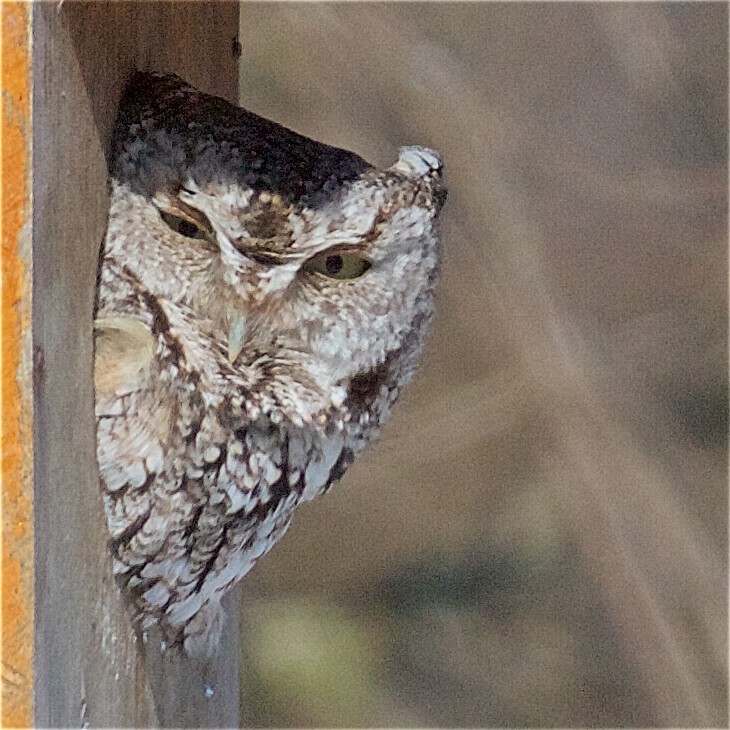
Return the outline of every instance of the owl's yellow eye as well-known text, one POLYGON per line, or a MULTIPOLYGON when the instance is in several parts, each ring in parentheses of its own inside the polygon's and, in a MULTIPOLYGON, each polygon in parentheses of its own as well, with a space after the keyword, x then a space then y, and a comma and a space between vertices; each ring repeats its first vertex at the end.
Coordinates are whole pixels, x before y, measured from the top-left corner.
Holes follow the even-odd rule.
POLYGON ((360 277, 370 269, 371 263, 360 255, 348 252, 327 253, 316 256, 306 262, 303 268, 307 272, 320 274, 330 279, 345 280, 354 279, 360 277))
POLYGON ((160 215, 163 221, 175 232, 187 238, 196 239, 207 239, 209 233, 191 219, 180 217, 164 211, 160 211, 160 215))

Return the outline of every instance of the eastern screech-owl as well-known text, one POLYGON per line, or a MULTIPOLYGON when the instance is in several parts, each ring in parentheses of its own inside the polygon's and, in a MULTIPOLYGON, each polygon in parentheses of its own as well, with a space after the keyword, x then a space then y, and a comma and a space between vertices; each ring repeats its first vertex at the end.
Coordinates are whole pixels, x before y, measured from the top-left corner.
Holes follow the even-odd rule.
POLYGON ((403 385, 412 377, 431 317, 437 266, 437 219, 445 197, 439 155, 422 147, 403 147, 394 166, 379 171, 351 152, 321 144, 193 88, 176 76, 136 73, 125 90, 113 138, 110 213, 99 273, 95 371, 98 462, 116 575, 143 628, 158 623, 165 640, 196 656, 209 657, 219 641, 223 620, 220 599, 286 531, 296 506, 326 491, 380 429, 403 385))

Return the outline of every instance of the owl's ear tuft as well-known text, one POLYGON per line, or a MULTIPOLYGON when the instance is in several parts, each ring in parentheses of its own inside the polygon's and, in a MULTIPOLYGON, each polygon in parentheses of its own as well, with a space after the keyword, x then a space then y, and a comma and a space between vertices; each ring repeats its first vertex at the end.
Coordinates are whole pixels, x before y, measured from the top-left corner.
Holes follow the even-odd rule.
POLYGON ((391 169, 401 173, 409 177, 417 178, 428 177, 441 179, 443 175, 443 163, 439 154, 433 150, 429 148, 418 146, 405 146, 400 148, 398 159, 391 169))
POLYGON ((417 146, 400 147, 398 160, 391 166, 390 170, 402 175, 414 184, 418 191, 415 201, 416 205, 431 211, 434 216, 438 215, 446 201, 447 191, 444 182, 442 159, 438 153, 429 148, 417 146))

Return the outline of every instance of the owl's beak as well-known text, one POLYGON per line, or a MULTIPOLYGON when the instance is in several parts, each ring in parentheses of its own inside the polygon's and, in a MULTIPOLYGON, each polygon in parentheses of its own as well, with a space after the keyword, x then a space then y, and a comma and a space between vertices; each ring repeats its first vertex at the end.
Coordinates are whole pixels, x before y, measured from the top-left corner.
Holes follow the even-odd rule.
POLYGON ((246 332, 246 319, 244 315, 239 313, 235 314, 229 311, 228 351, 228 358, 230 363, 233 364, 243 348, 246 332))

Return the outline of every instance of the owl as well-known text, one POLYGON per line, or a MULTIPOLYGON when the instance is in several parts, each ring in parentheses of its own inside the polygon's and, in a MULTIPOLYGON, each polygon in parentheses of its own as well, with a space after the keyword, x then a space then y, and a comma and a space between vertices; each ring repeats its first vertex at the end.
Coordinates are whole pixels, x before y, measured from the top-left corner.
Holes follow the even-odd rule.
POLYGON ((286 532, 297 506, 328 490, 381 428, 402 388, 413 375, 432 316, 438 261, 438 217, 446 196, 439 155, 426 147, 403 147, 394 165, 380 171, 353 153, 312 140, 194 88, 176 76, 136 72, 123 92, 111 149, 111 197, 107 231, 100 259, 95 326, 95 401, 98 465, 114 572, 141 630, 158 625, 164 641, 202 659, 214 654, 224 624, 221 599, 286 532))

